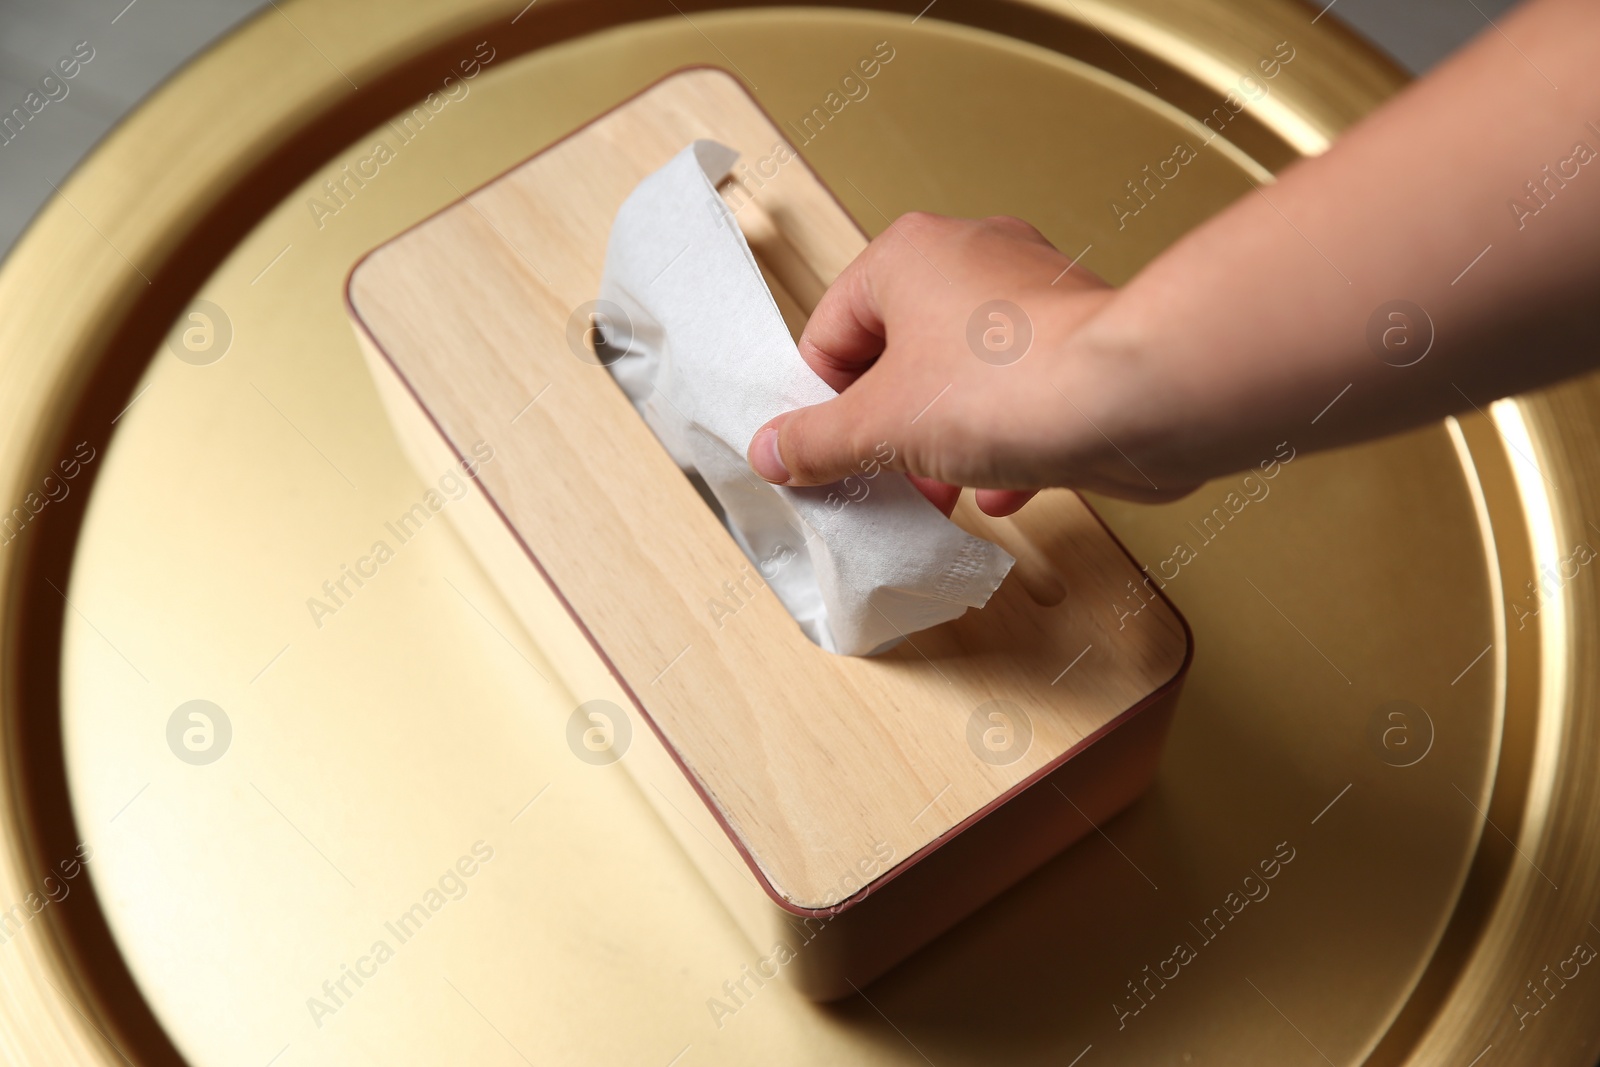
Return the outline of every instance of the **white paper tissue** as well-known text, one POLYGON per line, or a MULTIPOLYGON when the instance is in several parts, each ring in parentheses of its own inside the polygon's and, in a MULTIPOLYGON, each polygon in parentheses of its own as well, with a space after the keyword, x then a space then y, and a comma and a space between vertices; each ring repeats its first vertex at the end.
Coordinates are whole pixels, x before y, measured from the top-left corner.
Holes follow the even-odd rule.
MULTIPOLYGON (((973 537, 945 518, 903 475, 877 467, 894 446, 885 441, 878 456, 861 456, 861 475, 834 486, 797 489, 770 485, 751 472, 744 456, 756 430, 780 413, 828 400, 834 393, 801 358, 741 231, 714 187, 736 161, 738 153, 714 141, 698 140, 640 183, 620 209, 609 236, 600 300, 617 304, 628 318, 612 326, 609 368, 667 451, 686 472, 701 476, 720 504, 733 537, 807 635, 825 650, 861 656, 886 649, 910 633, 953 619, 986 603, 1012 565, 1013 559, 992 543, 973 537)), ((708 600, 717 600, 728 575, 708 577, 708 600)))

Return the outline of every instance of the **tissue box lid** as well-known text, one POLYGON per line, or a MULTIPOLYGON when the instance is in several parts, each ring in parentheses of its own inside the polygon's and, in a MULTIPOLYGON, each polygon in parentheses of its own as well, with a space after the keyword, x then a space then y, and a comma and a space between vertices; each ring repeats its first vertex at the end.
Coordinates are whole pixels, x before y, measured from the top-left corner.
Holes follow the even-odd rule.
POLYGON ((656 731, 772 898, 793 912, 830 908, 859 888, 864 870, 883 880, 1049 772, 1176 684, 1188 662, 1191 641, 1182 620, 1076 493, 1047 492, 1012 520, 989 521, 968 508, 957 517, 971 530, 998 540, 1021 561, 986 609, 914 636, 889 654, 869 659, 834 656, 811 645, 581 340, 600 279, 610 221, 632 188, 694 138, 713 138, 741 151, 744 189, 820 281, 830 281, 865 245, 858 227, 735 78, 715 69, 693 69, 671 76, 369 254, 352 272, 346 296, 356 321, 459 457, 487 441, 496 458, 477 469, 476 482, 649 724, 656 731))

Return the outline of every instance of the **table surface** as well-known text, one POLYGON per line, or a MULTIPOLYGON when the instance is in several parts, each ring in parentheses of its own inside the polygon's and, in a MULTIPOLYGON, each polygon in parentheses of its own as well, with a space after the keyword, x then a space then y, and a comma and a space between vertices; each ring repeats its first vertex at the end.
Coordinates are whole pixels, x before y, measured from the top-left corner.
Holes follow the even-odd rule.
MULTIPOLYGON (((1066 1062, 1092 1047, 1097 1061, 1361 1059, 1427 962, 1467 873, 1500 740, 1500 654, 1476 660, 1501 606, 1485 564, 1485 510, 1514 492, 1495 427, 1470 419, 1362 449, 1294 460, 1220 538, 1208 538, 1168 590, 1202 636, 1161 782, 1148 801, 854 1002, 820 1012, 773 985, 736 1000, 725 988, 755 959, 622 774, 575 761, 560 739, 570 700, 445 524, 430 526, 361 597, 318 628, 303 601, 424 491, 395 448, 344 322, 338 284, 356 255, 684 61, 747 66, 774 114, 804 114, 865 45, 891 35, 902 55, 865 101, 807 149, 809 158, 871 230, 906 208, 1028 215, 1064 248, 1095 244, 1105 226, 1089 190, 1072 188, 1074 149, 1135 170, 1175 130, 1176 113, 1041 49, 935 20, 862 13, 710 12, 635 26, 489 65, 463 101, 359 195, 329 214, 308 210, 339 167, 368 154, 381 128, 356 139, 263 218, 200 289, 233 328, 227 357, 202 367, 159 349, 103 457, 73 569, 63 663, 63 726, 73 797, 102 908, 158 1019, 193 1062, 517 1061, 668 1062, 1066 1062), (234 728, 227 753, 208 767, 175 759, 165 726, 184 700, 215 700, 234 728), (1399 768, 1369 736, 1374 715, 1395 698, 1426 706, 1441 729, 1423 761, 1399 768), (1120 1029, 1113 1005, 1178 939, 1195 939, 1207 977, 1177 982, 1120 1029), (1216 945, 1196 928, 1250 868, 1287 845, 1295 859, 1216 945), (431 907, 425 930, 400 942, 385 926, 420 901, 431 907), (1417 618, 1416 633, 1373 629, 1372 618, 1417 618), (995 108, 996 85, 1028 107, 995 108)), ((1125 241, 1103 241, 1083 262, 1115 281, 1247 185, 1244 160, 1200 175, 1125 241)), ((1103 509, 1136 556, 1159 561, 1231 491, 1225 482, 1173 506, 1103 509)), ((1519 412, 1501 408, 1498 431, 1518 434, 1519 412)))

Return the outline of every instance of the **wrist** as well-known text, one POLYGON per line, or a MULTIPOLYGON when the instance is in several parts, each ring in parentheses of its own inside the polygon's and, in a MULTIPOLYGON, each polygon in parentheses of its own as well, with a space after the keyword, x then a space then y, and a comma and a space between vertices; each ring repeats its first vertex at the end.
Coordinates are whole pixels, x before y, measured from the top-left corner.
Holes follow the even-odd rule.
POLYGON ((1173 343, 1159 338, 1148 314, 1130 314, 1120 291, 1071 336, 1065 353, 1062 392, 1073 400, 1066 417, 1087 423, 1082 439, 1092 473, 1111 482, 1161 494, 1191 487, 1219 472, 1209 470, 1208 449, 1211 439, 1200 420, 1201 401, 1174 371, 1172 359, 1182 356, 1173 343))

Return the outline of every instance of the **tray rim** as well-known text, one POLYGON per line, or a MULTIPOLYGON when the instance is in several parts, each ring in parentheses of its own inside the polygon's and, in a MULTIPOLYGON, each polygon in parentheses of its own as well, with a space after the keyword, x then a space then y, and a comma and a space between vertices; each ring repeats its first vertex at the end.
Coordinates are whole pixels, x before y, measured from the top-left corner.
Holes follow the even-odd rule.
MULTIPOLYGON (((348 109, 337 102, 345 81, 317 57, 303 55, 282 11, 261 11, 175 74, 97 147, 27 227, 0 270, 0 306, 23 309, 0 320, 0 373, 11 387, 0 394, 0 484, 15 499, 54 459, 59 442, 122 405, 146 362, 115 358, 122 348, 151 353, 178 307, 231 248, 304 174, 411 98, 425 62, 506 21, 519 3, 477 0, 450 10, 426 0, 403 0, 360 41, 357 72, 374 90, 348 109), (206 155, 174 134, 199 114, 229 115, 228 130, 206 155), (117 257, 83 227, 77 204, 125 209, 115 226, 117 257), (73 322, 49 321, 40 295, 53 282, 77 291, 84 313, 73 322), (148 189, 123 173, 149 171, 158 152, 175 176, 163 189, 148 189), (232 93, 249 87, 260 124, 238 123, 232 93), (127 272, 137 260, 164 284, 127 272)), ((1090 38, 1084 7, 1121 16, 1109 32, 1141 59, 1173 71, 1181 92, 1218 86, 1215 67, 1249 54, 1251 42, 1290 27, 1326 51, 1312 80, 1296 69, 1283 94, 1310 125, 1336 133, 1402 86, 1403 74, 1356 35, 1330 20, 1306 31, 1311 5, 1293 0, 1199 0, 1183 11, 1168 10, 1157 0, 1015 0, 985 4, 948 0, 935 18, 1000 33, 1060 52, 1024 32, 1043 23, 1090 38), (1207 72, 1185 72, 1182 62, 1197 55, 1217 60, 1207 72), (1344 86, 1317 83, 1336 74, 1349 78, 1344 86)), ((29 653, 56 645, 65 608, 39 589, 43 576, 67 573, 84 494, 36 522, 56 538, 48 547, 40 530, 0 566, 0 599, 4 612, 0 708, 7 749, 0 767, 1 885, 23 885, 42 866, 41 826, 73 817, 40 803, 52 772, 26 766, 21 757, 36 732, 48 738, 52 683, 26 661, 29 653)), ((181 1062, 123 969, 122 980, 90 969, 121 966, 120 959, 47 912, 46 937, 32 939, 25 967, 59 982, 60 998, 0 1008, 0 1027, 63 1060, 114 1063, 130 1047, 148 1062, 181 1062)), ((1515 877, 1499 888, 1465 962, 1424 1036, 1399 1061, 1418 1063, 1477 1053, 1496 996, 1483 977, 1559 945, 1547 927, 1516 907, 1521 893, 1515 877), (1511 951, 1520 930, 1534 946, 1511 951)), ((1600 669, 1574 659, 1581 637, 1600 628, 1600 607, 1593 590, 1562 589, 1557 624, 1539 628, 1541 703, 1555 709, 1566 743, 1538 776, 1563 793, 1539 798, 1540 804, 1593 820, 1600 795, 1572 784, 1572 770, 1593 765, 1600 737, 1568 709, 1580 694, 1592 705, 1600 688, 1600 669)), ((1587 379, 1503 403, 1494 422, 1515 421, 1540 457, 1567 478, 1567 489, 1538 520, 1555 531, 1572 532, 1577 504, 1597 498, 1592 436, 1581 421, 1600 408, 1600 383, 1587 379)), ((658 15, 641 0, 624 0, 603 13, 597 0, 550 0, 497 40, 511 56, 658 15)), ((344 23, 377 6, 369 0, 285 0, 284 6, 308 26, 344 23)), ((1593 1038, 1579 1027, 1551 1021, 1540 1027, 1550 1049, 1564 1036, 1570 1048, 1593 1038)), ((879 0, 850 4, 830 0, 819 5, 912 15, 921 4, 879 0)), ((761 1, 685 0, 695 13, 784 6, 761 1)), ((1519 836, 1544 855, 1550 819, 1537 828, 1519 824, 1519 836)), ((1281 136, 1264 127, 1244 134, 1283 144, 1281 136)))

